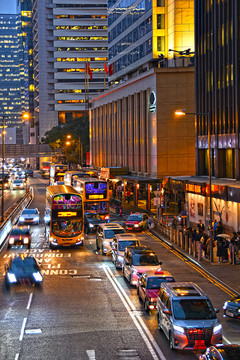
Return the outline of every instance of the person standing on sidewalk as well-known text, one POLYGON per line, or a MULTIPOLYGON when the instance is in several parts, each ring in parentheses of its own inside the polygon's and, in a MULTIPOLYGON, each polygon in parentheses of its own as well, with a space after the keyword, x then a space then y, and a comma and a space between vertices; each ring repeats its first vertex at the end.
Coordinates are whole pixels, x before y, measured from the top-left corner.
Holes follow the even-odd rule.
POLYGON ((222 262, 223 262, 223 257, 224 253, 223 246, 223 241, 222 237, 217 237, 217 255, 219 258, 219 263, 222 262))
POLYGON ((237 238, 237 233, 235 232, 234 231, 233 236, 230 241, 229 248, 230 256, 231 260, 231 264, 236 264, 236 249, 235 242, 237 238))
POLYGON ((201 219, 200 219, 198 224, 197 225, 199 232, 199 233, 203 233, 205 231, 205 227, 204 224, 203 224, 201 219))
POLYGON ((220 220, 217 225, 216 234, 216 235, 224 233, 223 232, 223 226, 220 220))
POLYGON ((177 218, 175 215, 172 221, 172 225, 173 229, 177 229, 177 225, 178 223, 177 218))

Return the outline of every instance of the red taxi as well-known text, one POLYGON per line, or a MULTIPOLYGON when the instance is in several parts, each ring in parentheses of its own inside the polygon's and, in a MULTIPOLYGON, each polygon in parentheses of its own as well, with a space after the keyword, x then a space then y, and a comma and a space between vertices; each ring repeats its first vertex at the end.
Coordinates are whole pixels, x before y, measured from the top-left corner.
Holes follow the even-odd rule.
POLYGON ((155 310, 157 306, 157 298, 159 293, 160 287, 162 282, 175 282, 174 278, 173 277, 168 271, 164 271, 160 269, 156 271, 150 271, 143 273, 143 274, 138 280, 137 291, 139 296, 139 300, 143 302, 145 310, 147 311, 151 310, 155 310))
POLYGON ((8 248, 10 248, 15 245, 27 246, 30 250, 31 243, 31 239, 30 228, 29 226, 13 226, 13 227, 9 235, 8 242, 8 248))
POLYGON ((125 227, 127 231, 132 231, 130 230, 137 231, 141 231, 148 228, 149 216, 145 213, 132 213, 127 219, 125 223, 125 227))

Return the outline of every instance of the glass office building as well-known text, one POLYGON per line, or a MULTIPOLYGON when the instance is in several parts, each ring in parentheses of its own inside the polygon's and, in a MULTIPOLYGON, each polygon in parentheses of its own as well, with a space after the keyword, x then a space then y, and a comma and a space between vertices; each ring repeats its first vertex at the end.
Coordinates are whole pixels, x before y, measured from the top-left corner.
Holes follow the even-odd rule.
POLYGON ((0 101, 1 105, 0 110, 0 117, 5 116, 5 120, 6 126, 14 127, 13 126, 21 127, 22 123, 22 119, 21 117, 23 109, 24 87, 24 80, 23 57, 22 45, 20 33, 21 27, 21 20, 19 15, 15 14, 0 14, 0 101))

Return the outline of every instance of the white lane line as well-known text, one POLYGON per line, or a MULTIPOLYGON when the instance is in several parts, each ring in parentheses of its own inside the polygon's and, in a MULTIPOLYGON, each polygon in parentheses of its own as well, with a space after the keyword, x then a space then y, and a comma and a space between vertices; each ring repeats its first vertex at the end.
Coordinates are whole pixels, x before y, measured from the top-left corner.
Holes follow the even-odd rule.
POLYGON ((30 293, 28 303, 26 309, 29 310, 31 305, 33 294, 34 293, 30 293))
POLYGON ((24 318, 21 330, 20 337, 19 336, 19 341, 22 341, 24 333, 25 325, 26 327, 27 318, 24 318))
POLYGON ((127 310, 134 323, 143 339, 151 354, 153 359, 156 360, 167 360, 162 351, 158 345, 150 332, 138 313, 137 312, 135 307, 132 303, 130 299, 122 287, 115 278, 112 272, 109 267, 106 265, 102 267, 108 278, 112 284, 123 303, 127 310))
POLYGON ((13 360, 18 360, 19 357, 19 353, 18 352, 15 356, 15 359, 13 360))
POLYGON ((231 343, 225 336, 222 336, 223 340, 228 344, 232 344, 231 343))
POLYGON ((86 352, 88 356, 89 360, 96 360, 95 351, 96 350, 86 350, 86 352))

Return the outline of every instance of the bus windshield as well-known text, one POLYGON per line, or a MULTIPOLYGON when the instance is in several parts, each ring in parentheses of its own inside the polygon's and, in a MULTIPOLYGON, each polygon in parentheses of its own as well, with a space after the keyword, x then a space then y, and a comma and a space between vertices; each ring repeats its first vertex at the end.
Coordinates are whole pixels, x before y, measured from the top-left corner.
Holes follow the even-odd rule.
POLYGON ((53 221, 52 226, 52 231, 54 235, 64 237, 72 237, 80 235, 82 231, 82 220, 76 220, 78 219, 69 220, 63 219, 61 220, 53 221))
POLYGON ((84 204, 84 208, 85 212, 95 212, 101 214, 109 213, 108 212, 108 202, 106 201, 99 201, 101 202, 91 203, 86 203, 84 204))

